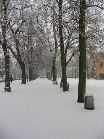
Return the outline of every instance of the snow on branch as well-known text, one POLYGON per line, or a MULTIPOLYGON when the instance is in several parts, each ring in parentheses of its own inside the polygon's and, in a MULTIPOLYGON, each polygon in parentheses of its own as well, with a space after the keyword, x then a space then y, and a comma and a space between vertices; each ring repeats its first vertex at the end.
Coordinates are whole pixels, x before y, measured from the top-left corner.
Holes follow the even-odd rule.
POLYGON ((104 10, 104 7, 103 7, 99 5, 86 5, 86 8, 92 7, 96 7, 102 10, 104 10))

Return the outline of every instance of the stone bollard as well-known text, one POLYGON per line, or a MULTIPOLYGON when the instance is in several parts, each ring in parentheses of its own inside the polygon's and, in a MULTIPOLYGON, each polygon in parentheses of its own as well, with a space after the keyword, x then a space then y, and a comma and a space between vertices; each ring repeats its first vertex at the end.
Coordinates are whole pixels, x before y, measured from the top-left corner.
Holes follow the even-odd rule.
POLYGON ((94 100, 94 99, 93 95, 87 95, 89 96, 85 96, 84 103, 84 108, 87 109, 91 110, 95 109, 94 100))

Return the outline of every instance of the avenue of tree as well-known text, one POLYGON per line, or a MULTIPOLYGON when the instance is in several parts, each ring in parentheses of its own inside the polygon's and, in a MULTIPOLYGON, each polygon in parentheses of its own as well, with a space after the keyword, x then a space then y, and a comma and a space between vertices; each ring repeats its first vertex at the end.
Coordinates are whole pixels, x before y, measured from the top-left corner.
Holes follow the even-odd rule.
POLYGON ((12 91, 10 84, 10 60, 12 56, 18 63, 20 67, 21 73, 22 84, 26 84, 26 79, 29 75, 29 81, 34 80, 38 75, 40 69, 44 69, 48 72, 51 71, 51 78, 55 85, 57 82, 57 60, 60 64, 61 70, 61 81, 64 92, 70 90, 68 87, 67 76, 67 68, 71 60, 75 59, 79 59, 79 73, 78 94, 78 98, 77 102, 82 103, 84 102, 84 98, 86 91, 86 76, 88 75, 87 70, 88 67, 94 63, 88 63, 90 58, 94 58, 96 53, 99 53, 99 50, 103 52, 104 34, 104 21, 103 17, 104 9, 104 0, 34 0, 30 1, 26 0, 0 0, 0 48, 4 52, 5 70, 5 88, 4 86, 5 91, 10 92, 12 91))

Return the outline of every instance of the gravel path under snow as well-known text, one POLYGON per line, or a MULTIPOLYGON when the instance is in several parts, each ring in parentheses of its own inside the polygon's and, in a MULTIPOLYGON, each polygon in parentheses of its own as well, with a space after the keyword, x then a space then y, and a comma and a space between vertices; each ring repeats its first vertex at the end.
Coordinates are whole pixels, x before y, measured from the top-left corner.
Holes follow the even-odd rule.
POLYGON ((2 82, 0 85, 0 139, 104 139, 104 81, 88 80, 87 83, 87 93, 92 94, 94 94, 95 100, 95 110, 91 111, 92 110, 86 110, 83 108, 83 104, 78 104, 77 101, 77 88, 78 80, 72 79, 68 79, 70 84, 70 91, 68 92, 63 93, 61 89, 57 85, 53 85, 51 81, 49 81, 46 79, 38 79, 26 85, 22 85, 21 86, 20 81, 14 81, 12 84, 12 93, 6 93, 2 90, 4 85, 2 82))

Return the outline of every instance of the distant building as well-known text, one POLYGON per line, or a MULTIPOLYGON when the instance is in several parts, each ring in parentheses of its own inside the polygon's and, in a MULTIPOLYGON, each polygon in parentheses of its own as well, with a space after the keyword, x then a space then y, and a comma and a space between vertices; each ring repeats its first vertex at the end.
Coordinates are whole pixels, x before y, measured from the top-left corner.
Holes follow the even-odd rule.
POLYGON ((104 79, 104 57, 102 56, 101 56, 97 59, 96 66, 96 79, 104 79))

